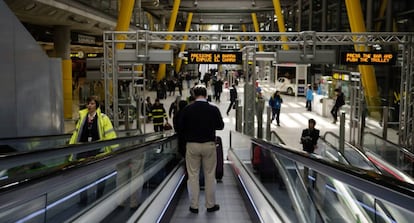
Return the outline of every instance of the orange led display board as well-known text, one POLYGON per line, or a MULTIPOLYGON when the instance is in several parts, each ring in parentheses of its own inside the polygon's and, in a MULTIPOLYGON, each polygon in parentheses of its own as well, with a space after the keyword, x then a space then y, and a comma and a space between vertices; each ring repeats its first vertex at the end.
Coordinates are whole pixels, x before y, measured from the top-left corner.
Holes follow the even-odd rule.
POLYGON ((396 59, 396 53, 384 52, 341 52, 341 64, 345 64, 366 65, 395 65, 396 59))
POLYGON ((187 59, 188 57, 188 63, 191 64, 242 64, 242 53, 240 52, 230 52, 208 51, 191 51, 193 52, 188 52, 187 59))

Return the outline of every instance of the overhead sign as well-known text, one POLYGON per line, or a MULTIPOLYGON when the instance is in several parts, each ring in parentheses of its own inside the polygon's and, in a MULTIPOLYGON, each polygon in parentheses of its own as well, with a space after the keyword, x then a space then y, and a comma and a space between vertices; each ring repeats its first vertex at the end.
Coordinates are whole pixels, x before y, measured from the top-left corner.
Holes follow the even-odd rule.
POLYGON ((395 65, 396 61, 396 53, 382 52, 341 52, 341 64, 368 65, 395 65))
POLYGON ((196 51, 198 52, 192 51, 194 52, 188 52, 188 63, 191 64, 242 64, 242 53, 240 52, 230 52, 208 51, 196 51))
MULTIPOLYGON (((336 58, 337 58, 336 53, 334 50, 316 50, 315 55, 311 54, 304 55, 302 50, 278 50, 277 53, 276 62, 279 64, 284 63, 305 64, 333 64, 337 63, 336 58)), ((308 53, 312 53, 311 51, 308 53)))

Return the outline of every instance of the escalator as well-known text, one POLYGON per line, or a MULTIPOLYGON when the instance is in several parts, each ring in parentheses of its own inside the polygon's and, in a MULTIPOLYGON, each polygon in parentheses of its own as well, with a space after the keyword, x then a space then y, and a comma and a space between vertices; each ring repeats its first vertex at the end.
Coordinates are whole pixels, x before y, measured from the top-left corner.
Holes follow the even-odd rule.
MULTIPOLYGON (((223 209, 215 215, 191 215, 188 210, 185 192, 183 161, 177 154, 177 139, 175 135, 162 134, 144 137, 127 137, 82 145, 68 146, 15 155, 0 156, 0 169, 9 169, 21 165, 29 165, 33 163, 107 146, 117 145, 119 149, 107 156, 71 163, 36 174, 36 170, 25 178, 10 177, 8 185, 1 181, 0 198, 0 219, 5 222, 163 222, 183 220, 189 220, 209 218, 209 222, 222 222, 227 220, 218 216, 231 216, 224 208, 228 205, 241 205, 222 202, 223 209), (127 170, 132 172, 123 182, 117 179, 122 171, 121 164, 133 162, 142 163, 142 170, 127 170), (139 208, 130 209, 127 202, 122 208, 123 201, 129 200, 139 190, 139 208), (88 204, 79 204, 80 194, 87 191, 88 196, 88 204), (97 198, 98 184, 105 182, 104 194, 97 198)), ((414 189, 412 185, 398 182, 370 171, 344 166, 339 163, 328 161, 275 144, 254 138, 235 132, 230 132, 229 164, 225 164, 227 178, 219 188, 221 190, 232 183, 231 179, 236 181, 244 200, 245 212, 249 214, 244 222, 393 222, 406 222, 414 216, 412 204, 414 197, 414 189), (251 161, 251 151, 257 145, 271 157, 275 170, 275 178, 262 180, 253 167, 251 161)))

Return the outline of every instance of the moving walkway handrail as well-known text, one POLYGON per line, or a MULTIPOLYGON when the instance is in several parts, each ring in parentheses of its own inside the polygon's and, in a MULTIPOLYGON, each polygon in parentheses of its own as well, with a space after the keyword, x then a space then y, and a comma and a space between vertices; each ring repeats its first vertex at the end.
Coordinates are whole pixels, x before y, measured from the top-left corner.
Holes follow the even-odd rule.
MULTIPOLYGON (((413 153, 400 145, 397 144, 391 141, 387 140, 380 136, 372 132, 364 132, 364 135, 371 135, 375 138, 384 142, 385 143, 392 145, 395 149, 400 151, 400 152, 404 153, 404 155, 408 156, 414 163, 414 153, 413 153)), ((365 149, 365 147, 362 148, 365 149)))
MULTIPOLYGON (((339 136, 331 132, 325 132, 324 137, 320 137, 320 140, 338 153, 339 156, 344 160, 346 164, 363 169, 368 169, 363 166, 359 165, 352 162, 350 160, 345 153, 346 149, 343 154, 338 148, 338 145, 334 145, 329 141, 326 138, 327 135, 330 135, 339 140, 339 136)), ((346 142, 345 143, 346 147, 349 148, 358 155, 358 157, 363 159, 361 161, 369 167, 371 171, 372 170, 378 173, 382 172, 373 164, 372 163, 364 153, 356 148, 350 144, 346 142)))
MULTIPOLYGON (((346 145, 354 151, 359 153, 365 159, 369 160, 369 162, 376 166, 376 168, 384 170, 389 174, 402 181, 405 181, 411 183, 413 182, 413 180, 410 175, 409 175, 402 170, 397 167, 393 166, 392 164, 380 157, 374 153, 367 151, 362 151, 358 149, 354 146, 350 144, 347 142, 345 142, 346 145), (380 161, 382 163, 377 163, 372 161, 380 161), (372 160, 368 157, 374 158, 372 160)), ((331 135, 339 140, 339 136, 331 132, 326 132, 324 136, 325 140, 327 135, 331 135)), ((345 154, 343 154, 344 156, 345 158, 345 154)))
MULTIPOLYGON (((0 148, 0 154, 3 154, 17 152, 23 152, 41 149, 45 149, 49 148, 53 146, 60 146, 68 144, 70 139, 72 135, 70 132, 66 134, 48 135, 30 136, 20 137, 0 138, 0 146, 4 146, 3 150, 3 152, 0 148), (19 148, 20 147, 24 148, 27 150, 20 151, 12 146, 17 144, 19 148), (16 151, 6 151, 11 149, 16 151), (50 142, 44 145, 42 143, 50 142), (8 148, 4 147, 9 146, 8 148)), ((118 137, 130 136, 143 134, 137 130, 117 130, 116 132, 118 137)))
POLYGON ((158 137, 161 138, 172 135, 172 133, 165 132, 167 133, 152 133, 141 135, 124 137, 108 140, 82 144, 65 145, 59 146, 55 148, 51 148, 42 150, 25 152, 8 154, 0 155, 0 169, 8 169, 16 166, 38 162, 48 160, 48 159, 61 157, 67 155, 75 154, 109 146, 120 144, 143 139, 154 138, 158 137))
POLYGON ((335 162, 325 160, 310 156, 306 153, 290 149, 282 145, 274 145, 260 139, 252 139, 252 141, 261 147, 274 152, 293 161, 301 163, 309 168, 343 182, 363 192, 370 194, 375 197, 386 201, 392 203, 396 206, 406 210, 412 213, 414 212, 414 206, 412 205, 414 202, 414 185, 396 180, 386 176, 379 175, 374 172, 351 167, 335 162))
POLYGON ((285 144, 281 137, 273 130, 271 131, 271 135, 275 137, 280 144, 284 144, 285 146, 285 144))
MULTIPOLYGON (((328 131, 324 133, 323 140, 328 143, 332 146, 332 148, 336 149, 344 158, 344 159, 349 160, 346 158, 346 154, 342 154, 340 150, 339 151, 339 146, 334 145, 326 139, 328 135, 330 135, 335 138, 338 139, 338 143, 340 141, 339 136, 332 132, 328 131)), ((345 142, 345 145, 350 148, 355 152, 362 158, 363 158, 366 163, 371 163, 371 162, 365 154, 360 150, 354 146, 347 142, 345 142)))

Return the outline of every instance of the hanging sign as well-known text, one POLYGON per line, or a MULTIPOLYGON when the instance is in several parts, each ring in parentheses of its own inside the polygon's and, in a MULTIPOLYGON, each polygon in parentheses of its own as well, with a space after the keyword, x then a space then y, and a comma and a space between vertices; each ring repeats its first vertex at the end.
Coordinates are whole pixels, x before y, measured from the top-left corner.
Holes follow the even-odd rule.
POLYGON ((358 65, 395 65, 397 56, 396 53, 384 52, 341 52, 341 64, 358 65))
POLYGON ((188 52, 188 63, 191 64, 242 64, 242 53, 240 52, 230 52, 208 51, 191 51, 193 52, 188 52))

